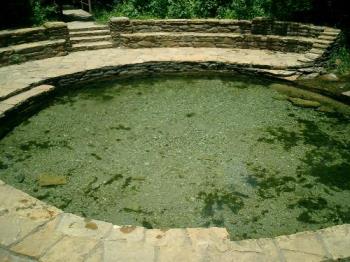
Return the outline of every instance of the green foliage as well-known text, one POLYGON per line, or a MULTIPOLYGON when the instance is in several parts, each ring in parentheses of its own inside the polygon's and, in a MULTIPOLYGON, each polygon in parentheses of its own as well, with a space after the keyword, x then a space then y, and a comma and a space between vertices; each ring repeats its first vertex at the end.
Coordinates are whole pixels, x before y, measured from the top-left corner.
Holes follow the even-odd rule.
POLYGON ((168 4, 169 3, 167 15, 168 18, 190 18, 194 16, 193 12, 193 8, 191 0, 169 0, 168 4))
POLYGON ((192 18, 196 17, 203 18, 215 17, 222 18, 249 19, 259 16, 265 16, 272 17, 284 20, 292 18, 294 14, 312 9, 312 0, 124 0, 115 5, 112 11, 107 12, 97 11, 94 13, 99 20, 106 20, 106 17, 115 16, 127 16, 131 18, 141 18, 145 17, 164 18, 192 18))
POLYGON ((327 63, 327 68, 332 71, 336 72, 336 73, 341 75, 348 74, 350 73, 350 50, 348 46, 346 44, 346 40, 344 34, 342 34, 338 42, 337 46, 336 46, 331 54, 330 58, 327 63))
POLYGON ((312 9, 313 5, 312 7, 313 0, 267 0, 265 5, 264 3, 266 9, 267 8, 272 17, 282 20, 288 20, 292 18, 297 13, 304 12, 312 9))
POLYGON ((15 54, 11 56, 10 59, 10 64, 17 64, 25 62, 25 58, 22 56, 18 54, 15 54))
POLYGON ((55 5, 51 5, 45 6, 42 5, 40 0, 32 0, 31 2, 32 12, 31 21, 33 25, 40 25, 47 21, 54 19, 57 15, 57 9, 55 5))
POLYGON ((230 9, 235 11, 236 17, 236 18, 241 19, 251 19, 255 17, 268 16, 268 15, 266 11, 268 8, 270 1, 266 0, 262 1, 263 0, 236 0, 238 1, 233 1, 233 2, 230 9))
POLYGON ((160 18, 164 18, 167 16, 169 3, 168 4, 168 0, 151 0, 148 7, 149 7, 149 11, 148 12, 152 14, 152 16, 160 18))

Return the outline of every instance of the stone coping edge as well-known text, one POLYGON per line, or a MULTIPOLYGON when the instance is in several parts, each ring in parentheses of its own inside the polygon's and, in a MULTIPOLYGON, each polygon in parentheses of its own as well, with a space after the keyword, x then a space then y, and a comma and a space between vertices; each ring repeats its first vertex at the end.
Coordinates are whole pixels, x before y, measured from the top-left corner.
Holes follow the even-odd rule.
POLYGON ((0 180, 0 261, 7 261, 128 261, 318 261, 333 260, 350 257, 350 224, 339 225, 315 231, 308 231, 295 234, 270 238, 252 239, 237 241, 231 241, 226 228, 200 228, 150 229, 134 226, 118 226, 106 222, 84 218, 70 213, 66 213, 6 184, 0 180))
MULTIPOLYGON (((63 74, 59 76, 45 79, 38 82, 34 82, 26 86, 11 93, 0 102, 0 138, 4 137, 14 127, 47 105, 51 100, 52 93, 59 92, 70 86, 78 86, 90 82, 124 78, 129 78, 137 76, 147 76, 167 74, 203 74, 201 73, 221 75, 244 74, 258 75, 288 83, 292 82, 287 79, 294 76, 295 72, 280 70, 273 70, 261 68, 254 68, 249 64, 242 66, 242 64, 232 64, 221 62, 188 62, 160 61, 158 62, 149 62, 130 64, 126 64, 114 66, 110 66, 82 71, 70 74, 63 74)), ((345 94, 337 95, 325 92, 321 94, 346 103, 350 103, 350 97, 345 94)), ((300 85, 295 85, 299 88, 320 93, 320 90, 312 90, 308 87, 300 85)))

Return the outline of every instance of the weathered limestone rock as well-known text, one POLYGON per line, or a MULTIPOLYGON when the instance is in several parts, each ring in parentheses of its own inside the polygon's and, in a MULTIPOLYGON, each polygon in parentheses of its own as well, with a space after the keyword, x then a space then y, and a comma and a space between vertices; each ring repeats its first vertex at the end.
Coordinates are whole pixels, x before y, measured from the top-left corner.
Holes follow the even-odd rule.
POLYGON ((67 213, 62 216, 61 222, 57 225, 56 230, 61 233, 68 236, 75 237, 81 237, 94 239, 99 240, 105 237, 112 229, 112 224, 106 222, 91 220, 87 220, 81 217, 71 214, 67 213), (91 225, 92 222, 96 225, 93 228, 91 225), (85 226, 89 224, 90 223, 90 226, 85 226))
POLYGON ((276 240, 277 245, 279 246, 286 261, 297 261, 301 260, 310 261, 314 261, 325 260, 331 258, 331 256, 325 248, 323 243, 319 239, 317 235, 313 233, 301 233, 293 235, 277 237, 276 240))
POLYGON ((0 244, 3 246, 8 246, 20 240, 31 232, 48 222, 61 212, 57 209, 49 206, 33 198, 26 194, 7 185, 2 185, 0 192, 0 206, 4 211, 2 216, 0 216, 0 244))
POLYGON ((300 107, 309 108, 317 108, 321 106, 321 104, 319 102, 315 101, 307 100, 299 98, 291 97, 289 97, 288 100, 293 104, 300 107))
POLYGON ((67 24, 63 22, 46 22, 43 26, 45 27, 43 28, 51 29, 56 28, 54 29, 61 28, 67 28, 67 24))
POLYGON ((327 81, 339 81, 339 78, 333 73, 328 73, 330 74, 325 74, 320 76, 320 79, 327 81))
POLYGON ((91 14, 81 9, 70 9, 66 10, 63 10, 63 14, 65 18, 65 20, 72 21, 93 21, 93 18, 91 14))
POLYGON ((350 225, 344 225, 340 226, 337 226, 325 229, 318 232, 327 249, 330 253, 334 259, 342 258, 346 258, 350 257, 350 248, 349 250, 350 243, 350 225))
POLYGON ((46 186, 51 186, 64 185, 68 182, 66 177, 64 176, 55 175, 49 174, 43 174, 38 177, 38 182, 39 186, 45 187, 46 186))
POLYGON ((88 238, 78 237, 65 236, 46 252, 44 256, 40 258, 40 261, 46 262, 59 261, 70 261, 79 262, 85 261, 85 257, 87 257, 91 251, 98 245, 98 241, 93 239, 88 238))
POLYGON ((43 255, 49 249, 59 241, 64 235, 61 233, 56 231, 56 227, 59 222, 60 218, 59 217, 54 220, 50 222, 38 231, 31 234, 25 238, 17 244, 11 247, 12 252, 13 251, 30 257, 37 258, 43 255))

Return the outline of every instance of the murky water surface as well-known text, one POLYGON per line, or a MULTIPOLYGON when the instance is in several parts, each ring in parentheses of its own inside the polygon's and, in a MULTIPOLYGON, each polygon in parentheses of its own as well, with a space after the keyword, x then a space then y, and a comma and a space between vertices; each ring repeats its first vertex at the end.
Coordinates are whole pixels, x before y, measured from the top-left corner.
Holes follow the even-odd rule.
POLYGON ((295 107, 268 86, 269 82, 240 77, 227 78, 163 77, 121 81, 110 83, 101 83, 71 92, 56 99, 50 106, 16 128, 0 142, 0 178, 40 199, 69 212, 122 225, 130 224, 156 228, 225 226, 233 239, 268 237, 321 228, 342 223, 350 223, 350 126, 347 118, 295 107), (45 186, 39 179, 52 176, 64 176, 63 185, 45 186))

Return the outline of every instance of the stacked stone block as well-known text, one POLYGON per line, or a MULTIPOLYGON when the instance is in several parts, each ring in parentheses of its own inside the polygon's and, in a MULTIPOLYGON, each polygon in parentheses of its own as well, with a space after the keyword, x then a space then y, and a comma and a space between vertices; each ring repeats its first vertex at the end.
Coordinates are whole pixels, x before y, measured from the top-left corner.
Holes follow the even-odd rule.
POLYGON ((40 27, 12 30, 8 30, 0 31, 0 66, 2 66, 31 60, 47 58, 57 56, 67 55, 70 47, 69 35, 67 25, 62 22, 49 22, 40 27))

